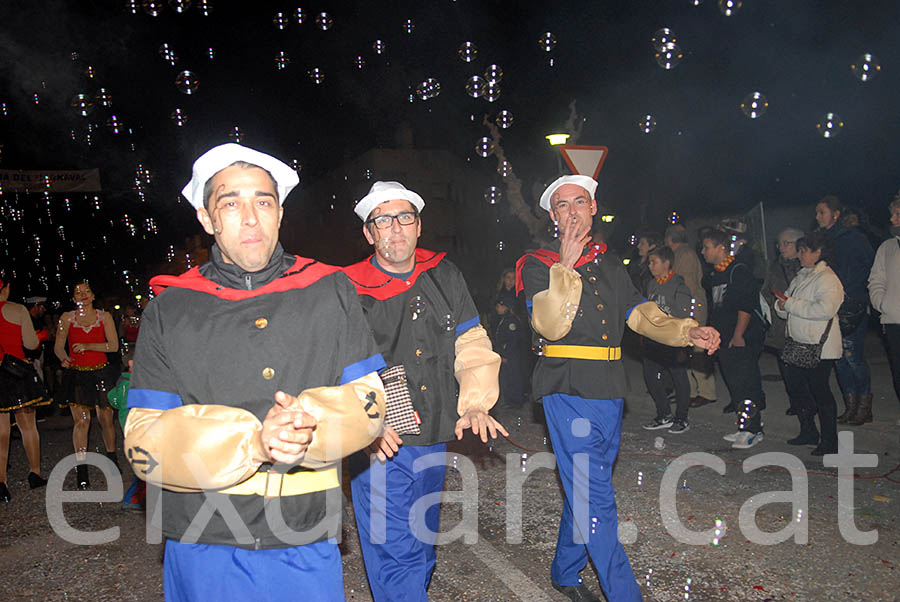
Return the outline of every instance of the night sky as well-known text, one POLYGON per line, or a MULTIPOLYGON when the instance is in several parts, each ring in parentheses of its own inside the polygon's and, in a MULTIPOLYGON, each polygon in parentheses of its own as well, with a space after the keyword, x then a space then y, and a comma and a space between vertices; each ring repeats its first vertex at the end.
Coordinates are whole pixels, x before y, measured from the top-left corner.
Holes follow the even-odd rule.
MULTIPOLYGON (((4 1, 0 7, 0 99, 7 107, 0 121, 3 169, 54 169, 101 168, 104 214, 91 216, 86 208, 58 215, 52 228, 28 218, 25 235, 3 216, 9 262, 31 261, 35 233, 44 238, 44 253, 55 244, 48 238, 60 222, 95 253, 98 222, 136 272, 164 260, 167 248, 199 230, 187 205, 177 200, 194 158, 240 127, 241 142, 301 165, 301 186, 290 201, 325 207, 329 199, 304 199, 301 187, 371 148, 392 148, 399 125, 411 126, 415 148, 448 150, 491 174, 497 162, 474 155, 475 142, 488 133, 481 120, 506 108, 514 116, 513 126, 503 131, 503 147, 526 191, 557 176, 557 161, 543 136, 564 126, 571 100, 586 120, 579 144, 605 145, 611 150, 600 178, 599 198, 618 217, 617 243, 641 225, 661 229, 671 210, 688 219, 707 213, 740 213, 756 203, 811 206, 828 192, 869 213, 873 224, 884 226, 887 204, 900 186, 900 121, 897 110, 900 88, 894 61, 900 54, 900 4, 890 1, 745 0, 733 16, 725 17, 714 0, 603 1, 491 2, 432 0, 425 2, 207 2, 213 11, 205 17, 197 0, 181 15, 165 0, 157 17, 124 1, 4 1), (465 81, 492 64, 502 66, 501 95, 493 104, 466 95, 465 81), (656 65, 651 38, 660 27, 671 27, 685 58, 669 71, 656 65), (112 109, 96 106, 86 119, 69 105, 74 94, 95 95, 100 87, 112 94, 112 109), (158 235, 132 237, 120 227, 123 213, 157 220, 158 235), (860 81, 850 69, 863 53, 872 53, 882 68, 870 81, 860 81), (755 90, 767 96, 768 110, 755 120, 740 111, 741 100, 755 90), (823 138, 815 128, 827 112, 838 113, 845 125, 835 138, 823 138), (440 95, 425 101, 408 101, 419 83, 430 76, 440 82, 440 95), (181 94, 173 82, 182 70, 194 71, 200 84, 194 95, 181 94), (138 163, 152 174, 143 204, 132 187, 138 163), (479 49, 471 63, 461 61, 456 49, 469 40, 479 49), (552 32, 558 43, 549 54, 537 44, 544 32, 552 32), (648 112, 658 125, 647 135, 637 125, 648 112), (165 42, 178 57, 173 67, 158 52, 165 42), (334 23, 326 32, 314 22, 324 10, 334 23), (117 135, 105 125, 112 114, 124 127, 117 135), (272 21, 278 11, 290 22, 282 31, 272 21), (178 108, 188 120, 180 127, 169 117, 178 108), (291 60, 282 71, 275 68, 279 51, 291 60), (319 68, 325 79, 317 85, 307 73, 319 68), (88 124, 96 125, 90 146, 84 142, 88 124), (384 42, 383 55, 372 50, 375 40, 384 42), (304 11, 304 24, 295 22, 298 5, 304 11)), ((44 274, 54 281, 54 263, 45 258, 44 274)), ((67 263, 73 244, 62 251, 67 263)))

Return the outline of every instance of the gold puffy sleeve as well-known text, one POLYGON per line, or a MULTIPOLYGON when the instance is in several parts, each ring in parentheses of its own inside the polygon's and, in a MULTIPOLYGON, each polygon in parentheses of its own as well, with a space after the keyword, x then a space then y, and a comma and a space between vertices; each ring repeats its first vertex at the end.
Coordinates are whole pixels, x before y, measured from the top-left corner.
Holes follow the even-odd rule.
POLYGON ((691 318, 675 318, 663 312, 656 303, 648 301, 635 306, 632 310, 626 322, 632 330, 657 342, 674 347, 690 346, 689 333, 690 329, 698 326, 697 321, 691 318))
POLYGON ((532 315, 532 326, 539 335, 548 340, 555 341, 564 337, 570 330, 579 306, 582 288, 581 276, 575 271, 567 269, 559 263, 555 263, 549 270, 549 286, 547 290, 540 291, 533 296, 532 315))
POLYGON ((495 404, 499 396, 499 373, 501 358, 492 348, 491 342, 483 327, 479 325, 466 331, 456 339, 455 348, 454 372, 459 385, 459 391, 457 411, 461 417, 468 409, 476 408, 488 412, 495 404))

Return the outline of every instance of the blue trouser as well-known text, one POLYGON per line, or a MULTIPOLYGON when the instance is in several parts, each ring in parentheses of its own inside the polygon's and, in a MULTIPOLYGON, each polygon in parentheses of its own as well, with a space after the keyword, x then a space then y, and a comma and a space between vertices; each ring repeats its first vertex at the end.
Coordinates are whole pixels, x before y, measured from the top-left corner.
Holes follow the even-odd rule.
POLYGON ((164 594, 167 602, 227 602, 231 601, 278 602, 297 599, 299 595, 309 600, 340 601, 345 600, 340 552, 333 539, 302 546, 274 549, 248 550, 225 545, 186 544, 167 539, 164 556, 164 594))
POLYGON ((581 584, 579 572, 585 567, 589 556, 596 567, 601 585, 609 602, 640 601, 642 596, 623 547, 618 539, 618 519, 612 477, 612 471, 620 443, 624 399, 588 399, 562 394, 543 396, 543 406, 565 496, 555 556, 551 568, 551 576, 558 585, 571 586, 581 584))
POLYGON ((427 590, 435 564, 434 537, 427 532, 438 533, 440 506, 437 502, 427 508, 423 516, 416 516, 412 509, 413 504, 425 495, 439 493, 443 490, 446 467, 446 443, 434 445, 401 447, 395 456, 383 464, 376 460, 371 465, 368 455, 360 452, 351 458, 351 485, 353 504, 369 585, 375 602, 390 601, 427 601, 427 590), (413 465, 416 459, 431 454, 441 454, 441 464, 415 472, 413 465), (414 531, 411 524, 420 526, 414 531))
POLYGON ((843 349, 842 357, 835 362, 836 375, 843 394, 852 394, 867 395, 871 393, 871 385, 870 368, 865 359, 864 348, 864 341, 868 328, 869 316, 867 312, 855 331, 847 335, 842 335, 843 349))

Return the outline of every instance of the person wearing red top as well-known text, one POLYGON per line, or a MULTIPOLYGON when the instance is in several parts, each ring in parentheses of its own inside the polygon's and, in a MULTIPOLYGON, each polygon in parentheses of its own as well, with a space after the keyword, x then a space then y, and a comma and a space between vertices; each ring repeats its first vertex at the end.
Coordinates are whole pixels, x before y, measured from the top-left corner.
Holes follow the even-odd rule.
MULTIPOLYGON (((87 282, 80 282, 74 287, 73 298, 77 306, 74 311, 65 312, 60 318, 54 351, 66 370, 61 393, 61 404, 68 404, 74 420, 73 433, 73 442, 77 459, 83 460, 87 451, 91 407, 95 408, 100 423, 107 456, 118 466, 115 448, 115 429, 113 411, 106 398, 107 393, 114 385, 118 375, 109 367, 106 354, 118 352, 118 340, 115 326, 111 314, 94 308, 94 294, 87 282)), ((78 487, 85 490, 89 485, 88 473, 86 464, 76 465, 78 487)))
MULTIPOLYGON (((42 388, 35 372, 33 378, 16 378, 0 369, 0 501, 9 502, 11 497, 7 484, 7 468, 10 434, 10 413, 15 412, 17 424, 21 433, 30 469, 28 479, 31 489, 45 485, 47 481, 40 476, 40 446, 35 417, 35 406, 45 404, 42 388)), ((23 305, 7 302, 10 292, 10 282, 0 275, 0 361, 6 353, 25 362, 24 348, 36 349, 40 343, 34 329, 28 312, 23 305)))

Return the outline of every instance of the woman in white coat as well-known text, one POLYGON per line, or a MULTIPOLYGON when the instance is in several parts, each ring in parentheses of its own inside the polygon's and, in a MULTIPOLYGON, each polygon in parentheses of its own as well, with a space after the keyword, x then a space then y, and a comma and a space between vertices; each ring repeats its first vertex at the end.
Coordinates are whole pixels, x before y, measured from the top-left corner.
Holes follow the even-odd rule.
POLYGON ((796 244, 802 268, 784 293, 784 299, 777 300, 775 309, 779 316, 787 320, 786 333, 794 341, 807 344, 818 344, 827 328, 828 332, 821 351, 820 361, 815 368, 802 368, 785 363, 784 378, 797 389, 810 392, 805 399, 800 400, 801 406, 798 413, 801 429, 799 436, 787 442, 794 445, 818 444, 811 454, 818 456, 837 452, 836 403, 830 388, 830 377, 835 360, 842 356, 842 340, 836 313, 844 299, 844 291, 840 280, 829 265, 831 249, 830 241, 819 231, 798 240, 796 244), (819 418, 820 437, 813 418, 817 413, 819 418))

